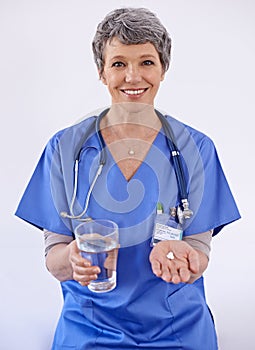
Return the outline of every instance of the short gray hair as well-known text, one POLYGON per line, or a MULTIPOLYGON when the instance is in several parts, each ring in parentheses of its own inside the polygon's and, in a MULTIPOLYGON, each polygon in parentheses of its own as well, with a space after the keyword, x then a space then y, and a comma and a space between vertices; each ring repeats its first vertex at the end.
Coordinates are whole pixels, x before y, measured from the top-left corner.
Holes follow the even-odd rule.
POLYGON ((119 39, 121 43, 129 45, 136 44, 152 43, 157 50, 164 72, 169 68, 171 49, 171 39, 165 27, 161 23, 155 14, 149 10, 144 8, 120 8, 111 12, 98 24, 96 33, 93 40, 92 45, 94 59, 100 74, 101 75, 104 68, 104 50, 107 42, 112 40, 115 37, 119 39))

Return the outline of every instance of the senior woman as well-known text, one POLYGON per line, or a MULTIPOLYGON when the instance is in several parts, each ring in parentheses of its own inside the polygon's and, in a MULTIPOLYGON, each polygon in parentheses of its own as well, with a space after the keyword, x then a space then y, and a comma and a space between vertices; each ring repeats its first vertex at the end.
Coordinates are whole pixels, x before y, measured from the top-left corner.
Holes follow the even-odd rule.
POLYGON ((174 133, 178 147, 182 155, 189 199, 194 214, 182 223, 183 237, 178 239, 153 240, 153 229, 163 206, 166 212, 179 204, 179 191, 165 131, 160 114, 154 108, 155 96, 169 66, 171 43, 169 35, 156 16, 147 9, 133 8, 122 8, 113 11, 99 24, 93 42, 93 52, 101 81, 106 85, 111 96, 111 106, 102 115, 98 132, 107 154, 107 161, 95 184, 83 217, 111 219, 118 224, 120 237, 117 272, 118 279, 116 288, 108 293, 97 294, 86 288, 90 282, 97 279, 100 270, 80 255, 73 233, 75 225, 75 216, 59 214, 70 205, 73 183, 73 168, 70 155, 80 149, 80 173, 78 181, 77 202, 85 203, 92 179, 90 174, 95 172, 94 163, 101 151, 93 128, 95 117, 88 118, 77 124, 59 132, 48 143, 17 210, 16 214, 23 219, 44 230, 47 269, 61 282, 64 298, 64 304, 53 342, 52 349, 168 349, 217 350, 217 342, 213 318, 206 304, 202 275, 208 264, 211 238, 229 223, 239 218, 239 213, 223 173, 212 141, 203 134, 169 116, 163 116, 174 133))

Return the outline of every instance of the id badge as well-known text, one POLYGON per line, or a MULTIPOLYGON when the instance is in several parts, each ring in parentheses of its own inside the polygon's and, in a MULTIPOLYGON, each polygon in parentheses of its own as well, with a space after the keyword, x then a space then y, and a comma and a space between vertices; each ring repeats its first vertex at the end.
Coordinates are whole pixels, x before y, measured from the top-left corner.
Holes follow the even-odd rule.
POLYGON ((153 246, 157 244, 158 242, 166 240, 180 240, 182 239, 183 231, 179 223, 176 222, 174 217, 170 215, 162 213, 157 213, 155 219, 153 232, 151 244, 153 246))

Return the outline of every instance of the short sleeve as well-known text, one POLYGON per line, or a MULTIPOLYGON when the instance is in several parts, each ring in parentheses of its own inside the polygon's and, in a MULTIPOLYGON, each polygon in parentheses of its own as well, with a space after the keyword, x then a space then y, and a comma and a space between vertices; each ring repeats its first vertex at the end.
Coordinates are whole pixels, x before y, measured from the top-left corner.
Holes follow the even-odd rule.
POLYGON ((67 208, 67 201, 65 197, 64 183, 61 171, 61 164, 57 146, 57 140, 54 136, 49 142, 45 148, 27 187, 18 206, 15 215, 41 229, 46 229, 50 231, 62 234, 72 235, 72 229, 71 222, 67 219, 62 218, 59 213, 59 208, 57 208, 55 198, 54 191, 58 191, 59 195, 61 195, 61 200, 63 203, 63 207, 67 208), (52 186, 52 180, 51 178, 54 171, 54 183, 52 186))
POLYGON ((204 136, 199 146, 199 152, 203 166, 194 167, 194 170, 189 182, 193 184, 192 189, 189 195, 191 207, 193 203, 199 197, 200 205, 196 205, 197 209, 190 223, 185 230, 186 235, 203 232, 213 229, 213 235, 215 235, 226 225, 240 218, 240 214, 223 171, 216 149, 211 139, 205 136, 204 136), (197 192, 201 195, 197 196, 196 192, 197 192))

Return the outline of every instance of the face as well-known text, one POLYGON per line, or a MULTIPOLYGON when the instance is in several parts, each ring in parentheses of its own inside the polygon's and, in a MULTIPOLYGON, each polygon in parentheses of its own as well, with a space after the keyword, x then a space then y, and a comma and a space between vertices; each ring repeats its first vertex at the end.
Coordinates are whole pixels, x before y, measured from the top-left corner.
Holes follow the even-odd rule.
POLYGON ((115 37, 111 42, 106 45, 104 53, 104 68, 101 77, 102 82, 107 86, 112 98, 112 103, 131 102, 136 102, 154 105, 154 99, 159 88, 160 84, 164 77, 163 69, 160 60, 159 55, 153 44, 149 43, 133 45, 127 45, 123 44, 115 37))

